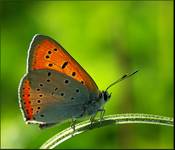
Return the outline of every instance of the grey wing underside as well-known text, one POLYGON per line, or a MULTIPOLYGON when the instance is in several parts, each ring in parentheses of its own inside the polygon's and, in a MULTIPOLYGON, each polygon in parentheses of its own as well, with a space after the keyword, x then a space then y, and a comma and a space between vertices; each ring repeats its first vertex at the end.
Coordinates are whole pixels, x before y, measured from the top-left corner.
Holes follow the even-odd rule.
MULTIPOLYGON (((31 71, 24 77, 23 81, 27 79, 28 80, 30 81, 30 85, 31 89, 30 96, 31 106, 33 110, 33 119, 27 120, 27 122, 36 123, 40 124, 41 128, 53 125, 54 124, 61 122, 68 119, 74 118, 78 118, 82 116, 84 112, 84 104, 88 102, 90 97, 88 89, 79 82, 66 75, 57 72, 53 70, 49 70, 46 69, 42 70, 37 70, 31 71)), ((22 85, 21 88, 21 92, 19 93, 22 93, 22 85)), ((22 105, 24 105, 22 100, 21 101, 22 105)), ((21 94, 21 99, 22 99, 22 95, 21 94)), ((26 113, 25 110, 24 113, 26 113)))

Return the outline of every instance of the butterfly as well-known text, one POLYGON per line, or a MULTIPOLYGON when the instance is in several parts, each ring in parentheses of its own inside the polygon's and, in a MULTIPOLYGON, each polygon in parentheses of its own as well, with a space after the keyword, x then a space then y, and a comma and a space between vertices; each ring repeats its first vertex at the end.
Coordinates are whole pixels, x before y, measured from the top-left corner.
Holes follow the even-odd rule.
POLYGON ((85 116, 93 116, 99 111, 104 111, 103 106, 109 99, 111 96, 107 90, 112 86, 118 82, 136 73, 137 71, 129 75, 125 75, 121 78, 113 83, 104 91, 100 91, 93 79, 90 76, 81 66, 60 44, 50 37, 44 35, 36 34, 33 38, 30 44, 28 52, 27 67, 26 73, 21 80, 19 86, 19 103, 24 119, 26 123, 32 123, 39 124, 40 129, 41 128, 49 127, 62 122, 69 119, 74 119, 81 118, 85 116))

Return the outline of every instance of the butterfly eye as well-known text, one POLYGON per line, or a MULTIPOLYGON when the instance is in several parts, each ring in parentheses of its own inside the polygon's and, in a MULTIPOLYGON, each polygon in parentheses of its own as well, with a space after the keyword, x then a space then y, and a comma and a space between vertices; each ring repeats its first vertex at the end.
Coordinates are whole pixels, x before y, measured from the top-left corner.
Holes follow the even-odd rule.
POLYGON ((54 51, 57 51, 57 48, 54 48, 54 51))
POLYGON ((44 117, 43 113, 42 115, 41 113, 40 117, 44 117))
POLYGON ((104 100, 107 101, 108 99, 109 98, 107 93, 105 91, 104 94, 104 100))
POLYGON ((40 103, 42 101, 39 100, 36 102, 40 103))

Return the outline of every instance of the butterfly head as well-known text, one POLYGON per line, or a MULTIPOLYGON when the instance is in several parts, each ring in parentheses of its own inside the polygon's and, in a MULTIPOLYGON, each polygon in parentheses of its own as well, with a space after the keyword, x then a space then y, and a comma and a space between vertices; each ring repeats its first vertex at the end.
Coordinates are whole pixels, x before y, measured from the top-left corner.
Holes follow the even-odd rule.
POLYGON ((102 91, 99 96, 100 101, 104 104, 105 103, 110 99, 111 95, 111 92, 110 94, 106 91, 102 91))

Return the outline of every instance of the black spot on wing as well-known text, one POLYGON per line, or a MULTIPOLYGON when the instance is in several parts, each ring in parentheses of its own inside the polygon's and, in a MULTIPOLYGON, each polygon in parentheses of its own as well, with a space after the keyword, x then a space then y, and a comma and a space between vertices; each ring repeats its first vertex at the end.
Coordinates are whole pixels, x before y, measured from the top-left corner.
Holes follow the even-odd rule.
POLYGON ((68 64, 68 62, 64 62, 61 68, 64 69, 68 64))

